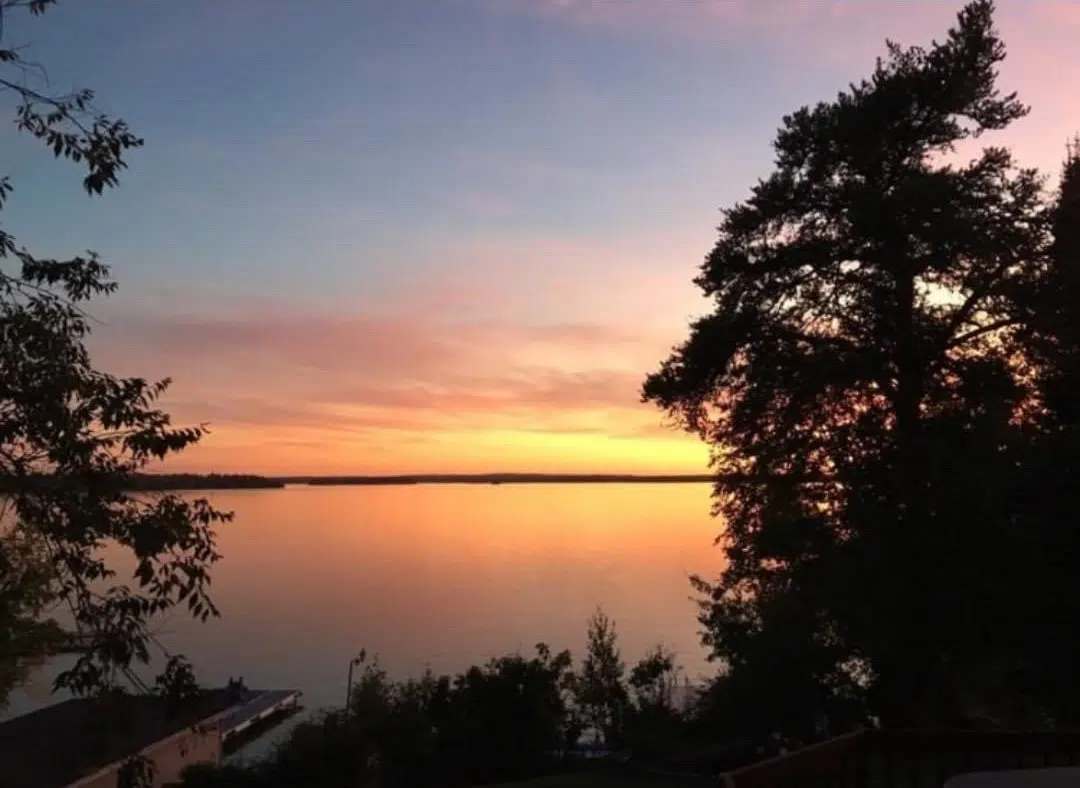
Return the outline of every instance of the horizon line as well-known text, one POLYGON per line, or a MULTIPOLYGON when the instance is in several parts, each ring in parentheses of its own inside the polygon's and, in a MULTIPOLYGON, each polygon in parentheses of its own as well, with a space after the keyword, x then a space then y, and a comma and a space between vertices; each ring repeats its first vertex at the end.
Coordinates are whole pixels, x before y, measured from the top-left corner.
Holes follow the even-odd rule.
POLYGON ((157 476, 246 477, 276 480, 339 479, 470 478, 616 478, 715 478, 715 473, 687 472, 666 472, 654 473, 602 471, 578 472, 487 471, 473 472, 420 472, 374 473, 264 473, 245 471, 178 471, 162 470, 160 471, 144 472, 140 475, 157 476))

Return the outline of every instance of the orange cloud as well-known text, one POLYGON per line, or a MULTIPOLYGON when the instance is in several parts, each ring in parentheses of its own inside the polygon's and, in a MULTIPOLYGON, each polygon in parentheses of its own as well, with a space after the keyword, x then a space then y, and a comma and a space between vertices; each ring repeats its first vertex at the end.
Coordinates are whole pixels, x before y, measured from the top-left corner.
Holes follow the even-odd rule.
POLYGON ((529 325, 456 322, 444 319, 409 319, 400 315, 336 316, 306 312, 240 313, 228 317, 158 314, 115 315, 94 337, 95 358, 102 367, 123 374, 175 377, 176 383, 166 404, 179 423, 210 422, 213 432, 203 445, 173 462, 172 467, 288 473, 486 470, 699 471, 704 467, 705 452, 691 440, 660 429, 660 414, 638 402, 640 381, 671 342, 666 338, 593 323, 529 325))
MULTIPOLYGON (((481 237, 460 237, 431 252, 439 257, 441 273, 425 273, 423 280, 400 274, 395 285, 384 293, 383 305, 368 308, 390 315, 435 315, 459 319, 463 315, 481 315, 480 321, 508 324, 538 322, 538 314, 548 323, 554 314, 563 332, 567 325, 608 326, 630 334, 665 338, 661 350, 682 337, 688 316, 702 312, 708 305, 691 282, 697 266, 714 242, 718 215, 716 201, 704 202, 699 215, 682 216, 659 231, 635 232, 614 240, 590 237, 548 237, 538 234, 502 235, 490 232, 481 237)), ((655 358, 637 358, 638 363, 654 364, 655 358)))

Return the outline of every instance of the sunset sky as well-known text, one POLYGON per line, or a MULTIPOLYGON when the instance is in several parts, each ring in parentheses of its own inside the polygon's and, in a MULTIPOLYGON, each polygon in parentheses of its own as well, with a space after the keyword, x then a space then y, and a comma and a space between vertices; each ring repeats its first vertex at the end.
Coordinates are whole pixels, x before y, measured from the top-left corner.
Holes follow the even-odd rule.
MULTIPOLYGON (((92 341, 97 362, 111 372, 175 378, 167 404, 179 422, 209 422, 213 434, 170 466, 175 470, 281 473, 536 471, 703 472, 708 454, 697 442, 664 428, 660 413, 637 403, 641 380, 684 335, 688 318, 706 309, 689 282, 713 240, 720 208, 740 199, 771 166, 771 139, 784 113, 825 98, 869 72, 887 37, 915 44, 943 35, 962 2, 934 0, 106 0, 66 0, 41 20, 9 22, 3 39, 46 67, 53 88, 94 87, 104 110, 125 117, 145 139, 119 189, 94 201, 81 192, 79 172, 5 129, 6 169, 17 187, 3 224, 35 252, 60 256, 95 249, 111 264, 122 291, 91 309, 103 322, 92 341)), ((1001 83, 1034 107, 1031 115, 998 139, 1055 178, 1067 138, 1080 129, 1080 1, 1000 0, 998 19, 1011 53, 1001 83)))

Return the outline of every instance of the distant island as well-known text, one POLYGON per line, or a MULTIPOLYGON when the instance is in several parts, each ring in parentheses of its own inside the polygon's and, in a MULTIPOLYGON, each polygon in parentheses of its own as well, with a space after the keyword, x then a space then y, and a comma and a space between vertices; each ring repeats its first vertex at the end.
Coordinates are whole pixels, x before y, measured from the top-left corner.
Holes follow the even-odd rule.
POLYGON ((300 477, 282 478, 284 482, 322 486, 355 485, 469 484, 534 484, 553 483, 564 484, 615 483, 697 483, 714 481, 714 476, 704 475, 573 474, 498 473, 490 474, 443 474, 364 476, 300 477))
POLYGON ((272 478, 248 474, 213 474, 136 474, 131 477, 125 487, 128 491, 166 491, 229 489, 272 489, 285 487, 285 482, 272 478))
MULTIPOLYGON (((285 482, 261 476, 246 474, 134 474, 119 482, 108 480, 109 484, 115 484, 117 489, 129 492, 172 491, 189 491, 223 489, 271 489, 285 487, 285 482)), ((62 485, 73 487, 106 483, 102 480, 90 480, 79 478, 47 474, 18 477, 14 476, 0 477, 0 494, 10 494, 36 489, 44 491, 53 490, 62 485)))

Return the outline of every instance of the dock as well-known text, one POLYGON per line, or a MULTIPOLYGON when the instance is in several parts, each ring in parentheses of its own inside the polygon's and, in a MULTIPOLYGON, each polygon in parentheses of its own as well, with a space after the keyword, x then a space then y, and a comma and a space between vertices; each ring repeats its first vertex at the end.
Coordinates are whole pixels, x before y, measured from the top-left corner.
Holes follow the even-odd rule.
POLYGON ((249 700, 232 708, 221 720, 221 735, 222 747, 225 754, 230 754, 267 732, 302 709, 300 702, 303 693, 297 690, 247 690, 249 700))

